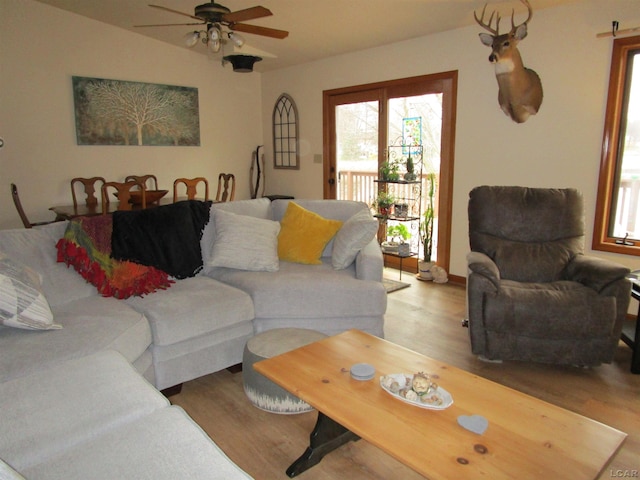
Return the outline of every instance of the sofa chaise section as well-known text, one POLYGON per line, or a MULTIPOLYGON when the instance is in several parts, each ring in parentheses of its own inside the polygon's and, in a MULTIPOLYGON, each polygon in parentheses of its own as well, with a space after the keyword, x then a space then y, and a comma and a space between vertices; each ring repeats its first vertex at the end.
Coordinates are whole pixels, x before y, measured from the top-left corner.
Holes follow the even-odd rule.
POLYGON ((0 409, 3 413, 0 425, 0 459, 28 479, 56 480, 133 478, 155 480, 185 478, 220 480, 250 479, 250 477, 232 462, 226 456, 180 407, 171 407, 168 401, 135 371, 123 356, 114 351, 104 351, 86 357, 43 367, 41 371, 0 384, 0 409))

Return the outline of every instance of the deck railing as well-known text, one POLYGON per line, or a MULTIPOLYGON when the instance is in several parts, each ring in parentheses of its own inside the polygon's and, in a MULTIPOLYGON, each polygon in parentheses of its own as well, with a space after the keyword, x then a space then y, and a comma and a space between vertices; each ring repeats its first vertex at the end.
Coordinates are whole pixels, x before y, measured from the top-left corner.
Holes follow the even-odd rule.
MULTIPOLYGON (((627 232, 630 238, 640 239, 640 211, 639 207, 640 199, 640 178, 622 179, 618 193, 618 206, 615 220, 616 230, 615 236, 623 237, 627 232)), ((371 206, 377 197, 378 185, 375 181, 378 177, 377 172, 359 171, 340 171, 338 181, 338 199, 350 199, 364 202, 371 206)), ((399 196, 410 197, 414 196, 410 190, 414 186, 401 184, 397 186, 399 196)), ((425 182, 426 174, 422 174, 422 182, 423 190, 421 212, 425 211, 425 182)))
MULTIPOLYGON (((378 195, 378 183, 374 181, 379 178, 377 172, 359 171, 340 171, 338 178, 338 199, 347 199, 361 201, 372 206, 378 195)), ((395 196, 401 198, 416 198, 416 183, 412 184, 394 184, 393 188, 395 196)), ((422 181, 423 192, 422 197, 422 203, 420 211, 424 213, 425 205, 425 191, 427 174, 422 174, 422 181)), ((417 204, 414 209, 417 213, 417 204)))

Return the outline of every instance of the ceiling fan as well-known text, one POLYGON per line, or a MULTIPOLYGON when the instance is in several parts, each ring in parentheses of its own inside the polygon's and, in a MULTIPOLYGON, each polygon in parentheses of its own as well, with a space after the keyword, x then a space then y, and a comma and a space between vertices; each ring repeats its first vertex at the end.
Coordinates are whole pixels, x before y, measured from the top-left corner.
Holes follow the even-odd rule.
MULTIPOLYGON (((193 15, 175 10, 164 6, 149 4, 150 7, 188 17, 199 22, 141 25, 135 25, 135 27, 153 27, 198 25, 205 26, 206 30, 188 32, 185 38, 187 46, 192 47, 196 45, 199 40, 210 48, 213 52, 217 53, 223 45, 230 41, 240 48, 244 43, 244 38, 235 32, 240 32, 280 39, 286 38, 290 32, 271 28, 248 24, 239 22, 271 16, 273 12, 262 6, 257 6, 233 12, 228 8, 212 1, 195 7, 193 15)), ((229 61, 234 65, 234 71, 252 71, 253 63, 262 59, 251 55, 232 55, 228 57, 245 57, 237 59, 224 57, 224 60, 229 61), (238 69, 234 60, 238 60, 238 69)))

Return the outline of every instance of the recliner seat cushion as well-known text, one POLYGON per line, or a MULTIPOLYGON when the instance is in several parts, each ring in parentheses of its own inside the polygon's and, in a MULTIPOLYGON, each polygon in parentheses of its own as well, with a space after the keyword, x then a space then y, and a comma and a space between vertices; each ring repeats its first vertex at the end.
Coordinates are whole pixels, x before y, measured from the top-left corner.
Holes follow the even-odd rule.
POLYGON ((599 338, 611 335, 612 324, 611 317, 616 313, 615 297, 598 295, 595 291, 576 282, 562 281, 547 283, 522 283, 504 280, 496 296, 485 294, 484 325, 488 331, 505 333, 519 336, 546 339, 578 339, 599 338), (558 309, 558 305, 564 305, 564 309, 558 309))

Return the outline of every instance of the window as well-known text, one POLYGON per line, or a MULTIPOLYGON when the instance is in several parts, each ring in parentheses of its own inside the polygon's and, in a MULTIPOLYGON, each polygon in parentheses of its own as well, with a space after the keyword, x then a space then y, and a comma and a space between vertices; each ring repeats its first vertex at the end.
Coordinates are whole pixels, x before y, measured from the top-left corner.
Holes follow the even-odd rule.
POLYGON ((615 39, 613 48, 604 134, 592 248, 598 250, 635 255, 640 256, 640 36, 615 39))
POLYGON ((277 101, 273 111, 272 119, 273 123, 274 168, 285 169, 299 169, 298 134, 298 119, 297 108, 292 98, 286 94, 282 94, 277 101))

